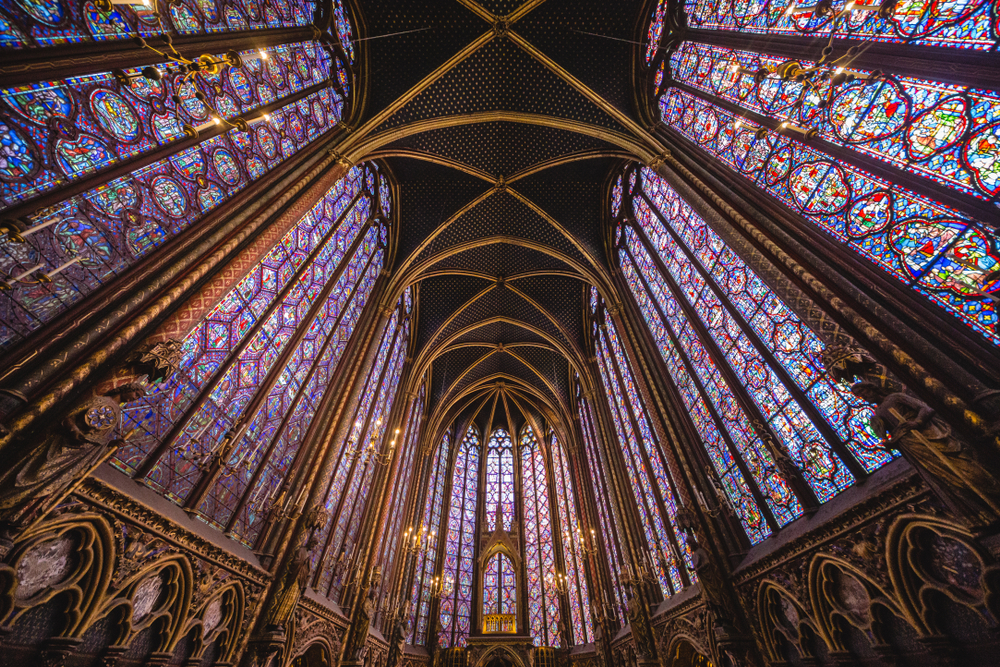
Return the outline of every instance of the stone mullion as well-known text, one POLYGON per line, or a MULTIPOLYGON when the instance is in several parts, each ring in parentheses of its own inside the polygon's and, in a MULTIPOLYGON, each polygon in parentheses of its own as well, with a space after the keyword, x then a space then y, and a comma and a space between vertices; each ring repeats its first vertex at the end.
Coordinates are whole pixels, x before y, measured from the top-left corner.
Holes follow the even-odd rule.
MULTIPOLYGON (((412 464, 415 468, 411 474, 406 496, 403 500, 403 516, 400 526, 412 526, 414 522, 414 516, 421 497, 427 489, 426 484, 421 482, 425 477, 424 467, 428 465, 425 461, 426 457, 422 455, 424 434, 419 432, 416 442, 412 443, 415 448, 412 464)), ((405 592, 407 597, 400 599, 410 599, 410 592, 405 588, 408 580, 406 572, 409 568, 409 560, 408 553, 405 547, 405 542, 401 540, 396 550, 391 569, 393 595, 399 597, 405 592)), ((423 409, 420 414, 416 416, 418 431, 423 421, 423 409)), ((407 397, 414 402, 419 394, 419 385, 417 391, 407 397)))
MULTIPOLYGON (((912 290, 892 280, 884 272, 821 233, 818 229, 740 177, 709 161, 691 162, 666 153, 654 170, 668 180, 676 178, 671 169, 700 194, 758 249, 773 258, 775 268, 800 288, 825 312, 813 313, 811 321, 822 323, 824 314, 831 316, 825 331, 832 331, 834 323, 845 328, 861 345, 936 408, 951 416, 953 424, 964 430, 973 439, 993 440, 990 421, 982 416, 989 411, 990 388, 978 376, 997 378, 997 371, 982 362, 996 354, 994 348, 967 327, 956 323, 933 304, 913 296, 912 290), (853 266, 859 273, 847 277, 839 266, 853 266), (917 333, 908 322, 921 321, 924 332, 917 333), (890 299, 892 306, 884 306, 879 298, 890 299), (905 304, 906 312, 899 312, 896 304, 905 304), (858 287, 861 280, 868 282, 866 287, 858 287)), ((695 145, 668 127, 662 130, 673 144, 690 148, 692 155, 703 155, 695 145)))
MULTIPOLYGON (((379 550, 380 526, 384 521, 391 494, 391 481, 397 478, 404 457, 402 452, 404 446, 393 447, 392 458, 388 466, 378 466, 382 470, 377 469, 364 505, 361 524, 355 543, 364 543, 365 565, 365 572, 374 571, 379 550)), ((384 448, 386 438, 394 436, 391 424, 399 423, 400 414, 404 415, 412 405, 412 400, 395 401, 387 420, 389 424, 376 451, 381 452, 384 448)), ((400 386, 404 386, 410 369, 408 364, 404 361, 404 368, 400 376, 400 386)))
MULTIPOLYGON (((664 219, 657 208, 643 193, 643 197, 652 211, 660 220, 664 228, 681 250, 712 292, 725 306, 759 354, 765 359, 793 398, 810 418, 817 428, 834 450, 839 455, 856 479, 862 480, 869 475, 840 436, 831 426, 802 388, 793 380, 784 366, 777 361, 739 309, 735 307, 728 295, 716 282, 714 278, 695 256, 676 232, 664 219)), ((632 227, 654 259, 662 269, 666 268, 656 251, 649 251, 654 247, 644 229, 633 223, 632 227)))
MULTIPOLYGON (((566 591, 559 595, 562 624, 566 635, 572 633, 572 614, 569 602, 570 588, 570 580, 566 577, 567 571, 563 540, 562 519, 559 512, 558 503, 557 487, 555 483, 555 475, 559 474, 565 486, 568 482, 554 466, 554 461, 552 441, 552 431, 545 436, 547 445, 542 451, 545 459, 550 515, 550 530, 553 536, 553 544, 554 556, 557 573, 561 570, 566 580, 566 591)), ((571 637, 563 636, 562 640, 568 645, 572 643, 571 637)), ((567 513, 573 510, 567 498, 567 513)))
MULTIPOLYGON (((122 39, 13 50, 6 51, 0 67, 0 78, 8 88, 48 80, 74 77, 96 72, 147 66, 165 62, 165 57, 149 48, 144 48, 134 39, 122 39)), ((213 54, 268 47, 318 38, 316 27, 310 26, 191 35, 170 35, 172 46, 189 58, 205 53, 213 54)), ((164 38, 157 36, 145 39, 151 43, 161 42, 164 38)))
MULTIPOLYGON (((819 135, 804 142, 792 136, 790 139, 808 145, 829 156, 833 161, 851 164, 890 183, 904 186, 918 194, 956 209, 969 216, 972 220, 981 221, 996 228, 997 224, 989 222, 996 219, 995 206, 972 195, 948 187, 929 178, 924 178, 859 151, 840 146, 819 135)), ((784 137, 790 137, 780 132, 780 125, 785 122, 709 93, 683 82, 671 81, 671 85, 711 104, 743 117, 784 137)))
MULTIPOLYGON (((628 252, 628 257, 654 307, 664 323, 664 328, 694 384, 704 405, 709 412, 737 468, 748 482, 748 486, 768 525, 772 532, 778 530, 779 525, 759 488, 758 482, 749 471, 743 458, 722 421, 715 406, 711 401, 700 378, 672 328, 667 323, 668 321, 659 303, 653 296, 646 278, 637 268, 633 257, 628 252)), ((671 376, 662 359, 662 355, 656 352, 664 366, 660 369, 666 378, 671 376)))
MULTIPOLYGON (((446 463, 443 473, 444 479, 440 501, 441 505, 441 514, 437 528, 439 537, 436 545, 432 571, 440 577, 439 586, 443 587, 444 581, 443 563, 446 553, 446 537, 453 485, 453 476, 455 460, 458 454, 457 438, 459 434, 452 425, 453 437, 451 441, 452 447, 445 453, 446 463)), ((437 627, 440 617, 440 607, 441 597, 432 596, 429 601, 428 612, 428 627, 425 642, 429 649, 437 650, 438 642, 437 627)), ((421 592, 424 585, 422 579, 421 592)))
MULTIPOLYGON (((371 419, 377 407, 378 392, 392 363, 392 352, 396 344, 403 323, 399 320, 392 333, 392 340, 388 348, 383 366, 380 370, 377 381, 369 385, 375 393, 375 398, 368 408, 363 425, 358 431, 359 436, 367 433, 371 423, 371 419)), ((329 550, 336 538, 336 527, 346 509, 349 517, 353 514, 358 502, 367 502, 367 496, 373 491, 370 485, 364 501, 358 497, 362 494, 363 484, 359 484, 357 491, 351 501, 350 507, 346 507, 344 500, 350 489, 349 482, 345 482, 345 486, 337 505, 337 509, 333 516, 333 520, 322 560, 329 556, 329 550)), ((347 480, 351 479, 360 461, 364 458, 364 467, 360 473, 363 481, 370 464, 375 463, 373 454, 370 460, 364 453, 366 446, 359 441, 354 445, 355 451, 347 476, 347 480)), ((357 563, 362 554, 360 547, 354 551, 354 562, 357 563)), ((331 581, 330 587, 327 592, 328 597, 332 591, 335 582, 331 581)), ((359 535, 355 540, 355 547, 360 544, 360 530, 359 535)), ((360 407, 360 401, 355 411, 355 421, 360 407)), ((344 589, 341 593, 342 597, 348 592, 344 589)), ((346 543, 346 533, 342 544, 346 543)), ((374 485, 376 480, 372 480, 370 484, 374 485)), ((387 319, 391 322, 391 314, 387 319)))
POLYGON ((307 150, 301 152, 249 187, 125 273, 52 321, 45 339, 24 341, 8 357, 14 371, 8 374, 0 403, 0 411, 10 414, 21 408, 20 414, 6 424, 9 435, 0 438, 0 446, 24 430, 86 382, 92 381, 106 362, 137 346, 145 335, 149 344, 184 338, 192 325, 150 332, 165 314, 175 311, 192 290, 213 274, 210 284, 216 294, 224 295, 234 282, 232 275, 241 275, 277 242, 302 206, 300 192, 311 184, 339 179, 349 168, 342 162, 330 170, 334 157, 314 158, 307 150), (37 360, 47 358, 55 360, 41 365, 37 360), (40 395, 41 388, 48 386, 48 392, 40 395), (90 312, 99 319, 89 319, 90 312))
MULTIPOLYGON (((304 380, 301 384, 277 428, 269 446, 261 460, 269 459, 286 428, 298 404, 302 400, 311 380, 322 361, 325 354, 338 336, 338 329, 343 317, 352 305, 362 279, 367 272, 376 253, 373 253, 361 274, 333 325, 331 331, 318 352, 304 380)), ((238 505, 226 527, 227 532, 231 530, 239 514, 245 507, 251 491, 256 484, 263 471, 263 466, 258 466, 251 477, 238 505)), ((343 357, 336 363, 339 366, 343 357)))
MULTIPOLYGON (((318 504, 322 506, 325 497, 317 494, 327 487, 322 481, 328 478, 330 448, 344 405, 342 388, 351 387, 368 354, 351 355, 358 348, 364 350, 370 347, 374 331, 382 322, 377 318, 372 318, 376 311, 367 307, 361 321, 345 352, 344 359, 351 359, 349 366, 340 369, 331 380, 329 389, 324 396, 304 437, 300 451, 304 453, 286 476, 279 498, 286 493, 290 494, 283 506, 274 508, 279 511, 276 520, 269 520, 259 535, 255 548, 265 561, 270 561, 272 573, 281 572, 292 552, 290 546, 305 509, 318 504), (300 490, 293 496, 292 489, 300 490)), ((255 627, 255 635, 266 629, 258 626, 259 614, 269 606, 271 596, 279 589, 280 577, 273 577, 267 591, 262 593, 262 604, 256 606, 247 619, 247 627, 255 627)), ((388 281, 380 278, 373 290, 373 297, 380 297, 388 281)), ((251 635, 246 633, 238 639, 241 645, 233 654, 239 656, 251 635)), ((316 570, 322 570, 321 560, 316 570)))
MULTIPOLYGON (((394 404, 387 421, 389 425, 382 438, 378 451, 385 450, 385 439, 396 437, 397 444, 392 451, 392 460, 389 466, 383 466, 383 474, 376 478, 370 492, 362 527, 367 526, 369 547, 367 569, 373 568, 381 551, 382 531, 378 529, 383 524, 391 499, 393 482, 398 483, 402 469, 405 445, 398 442, 400 437, 395 435, 391 425, 399 423, 412 409, 415 397, 402 400, 398 396, 393 399, 394 404), (378 494, 374 483, 378 483, 378 494)), ((401 372, 399 386, 403 386, 411 369, 410 365, 404 361, 404 367, 401 372)))
MULTIPOLYGON (((642 466, 646 471, 646 476, 654 497, 655 506, 674 551, 674 555, 683 586, 687 587, 691 583, 685 568, 682 545, 676 534, 673 520, 662 497, 663 492, 660 488, 653 470, 647 445, 658 450, 658 443, 645 443, 638 425, 638 416, 626 393, 621 399, 636 438, 635 446, 638 450, 641 458, 642 466)), ((608 362, 617 378, 619 385, 623 390, 626 385, 620 365, 622 361, 614 357, 608 344, 609 357, 608 362)), ((674 495, 679 498, 669 475, 669 470, 661 459, 667 477, 666 481, 674 495)), ((651 510, 649 516, 651 523, 650 528, 654 538, 657 538, 655 525, 652 525, 653 516, 651 510)), ((673 589, 668 570, 662 573, 667 579, 669 586, 673 589)), ((648 548, 660 550, 660 544, 650 544, 648 548)), ((640 569, 645 560, 639 557, 640 569)), ((637 385, 642 380, 636 379, 632 376, 637 385)))
MULTIPOLYGON (((589 577, 589 594, 592 611, 595 615, 599 608, 604 616, 603 603, 609 591, 617 598, 617 593, 610 572, 610 560, 598 558, 598 554, 602 552, 609 554, 617 550, 618 538, 613 518, 609 523, 612 535, 604 535, 599 513, 593 493, 594 485, 590 475, 594 473, 588 464, 589 459, 582 438, 577 452, 583 452, 578 456, 571 456, 571 465, 573 469, 581 510, 579 514, 583 527, 581 539, 582 544, 586 544, 586 535, 590 534, 590 548, 584 555, 583 561, 587 566, 589 577), (598 547, 598 543, 603 546, 603 550, 598 547)), ((580 424, 580 437, 584 425, 580 424)))
MULTIPOLYGON (((594 446, 603 448, 607 465, 604 471, 607 485, 612 489, 622 514, 619 527, 625 535, 619 536, 619 552, 622 564, 638 566, 635 556, 641 548, 643 531, 641 525, 641 521, 637 515, 639 509, 637 504, 628 504, 626 499, 630 497, 627 491, 632 488, 630 482, 621 478, 622 472, 627 469, 621 449, 612 447, 612 443, 618 442, 617 431, 613 426, 614 420, 609 401, 592 401, 599 423, 594 426, 612 437, 604 437, 594 446)), ((591 358, 596 383, 603 383, 597 358, 591 358)))
MULTIPOLYGON (((276 310, 281 307, 284 299, 295 287, 301 278, 312 269, 315 261, 329 242, 334 238, 344 217, 356 203, 361 192, 355 198, 305 259, 279 293, 271 300, 266 309, 227 356, 201 390, 198 396, 173 425, 167 435, 136 469, 133 479, 142 479, 152 470, 166 452, 173 448, 188 422, 206 403, 211 393, 238 361, 240 356, 276 310)), ((196 307, 202 316, 212 309, 205 309, 199 295, 195 299, 197 303, 196 307)), ((341 273, 349 260, 345 255, 337 269, 337 274, 341 273)), ((371 221, 367 221, 365 226, 359 231, 359 235, 366 233, 371 221)), ((230 284, 230 289, 234 288, 240 281, 236 280, 230 284)), ((197 323, 186 331, 183 338, 187 336, 197 323)))
MULTIPOLYGON (((680 307, 697 336, 739 404, 761 432, 761 439, 768 448, 776 451, 771 454, 775 462, 788 455, 781 451, 781 442, 762 413, 728 363, 724 355, 705 328, 694 309, 680 294, 680 290, 657 256, 650 255, 664 279, 664 284, 680 307)), ((795 474, 790 476, 789 471, 782 471, 806 512, 814 511, 820 504, 814 490, 806 481, 797 465, 795 474)), ((628 248, 623 248, 635 266, 636 262, 628 248)))
MULTIPOLYGON (((337 470, 344 462, 344 458, 349 455, 347 449, 350 435, 354 429, 361 403, 361 395, 372 379, 370 371, 377 358, 382 342, 389 333, 386 326, 390 316, 381 311, 370 333, 368 350, 361 360, 362 366, 356 367, 354 380, 349 388, 344 387, 348 397, 346 402, 354 398, 354 404, 350 410, 350 416, 346 422, 341 421, 336 430, 345 431, 340 446, 332 457, 330 468, 325 477, 324 489, 319 503, 325 502, 333 487, 337 470), (373 335, 377 330, 382 332, 377 338, 373 335), (357 375, 364 370, 365 374, 363 378, 357 375)), ((320 552, 319 563, 336 556, 329 553, 334 537, 336 523, 342 509, 344 498, 344 490, 337 499, 330 520, 330 530, 320 552)), ((360 457, 358 454, 349 464, 345 479, 349 480, 360 457)), ((320 583, 322 568, 317 568, 310 585, 316 586, 320 583)), ((359 449, 359 443, 354 442, 355 451, 359 449)), ((329 595, 329 589, 321 594, 329 595)), ((345 480, 345 491, 348 484, 345 480)))

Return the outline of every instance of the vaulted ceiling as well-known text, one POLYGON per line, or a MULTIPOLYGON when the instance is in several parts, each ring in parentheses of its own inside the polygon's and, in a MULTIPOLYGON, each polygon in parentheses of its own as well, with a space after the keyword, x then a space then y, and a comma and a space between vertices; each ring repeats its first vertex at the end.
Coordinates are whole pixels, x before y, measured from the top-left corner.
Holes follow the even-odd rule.
POLYGON ((391 271, 394 291, 419 284, 419 309, 413 358, 417 375, 430 368, 431 428, 474 418, 486 432, 495 425, 516 429, 527 420, 538 426, 543 415, 556 425, 568 419, 572 369, 582 369, 586 350, 583 322, 585 291, 592 283, 607 291, 609 266, 602 230, 603 205, 611 172, 626 158, 647 160, 656 153, 656 143, 641 125, 633 99, 633 60, 649 4, 635 0, 483 0, 357 1, 363 70, 364 110, 339 150, 352 159, 381 159, 397 179, 401 229, 391 271))

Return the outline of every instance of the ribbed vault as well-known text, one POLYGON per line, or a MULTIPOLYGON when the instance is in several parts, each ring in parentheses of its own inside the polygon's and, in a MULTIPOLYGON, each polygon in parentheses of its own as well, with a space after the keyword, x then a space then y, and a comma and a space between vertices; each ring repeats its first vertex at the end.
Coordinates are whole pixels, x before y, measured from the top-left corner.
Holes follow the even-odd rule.
POLYGON ((441 0, 413 5, 382 0, 359 0, 358 5, 365 41, 368 83, 363 114, 339 151, 350 159, 380 159, 395 176, 402 225, 391 274, 394 295, 409 285, 419 285, 419 318, 414 335, 414 379, 428 371, 432 429, 474 419, 484 433, 501 424, 513 434, 528 420, 539 430, 543 419, 561 429, 569 423, 569 389, 574 371, 586 377, 583 318, 585 291, 591 283, 610 291, 609 266, 601 230, 608 175, 623 158, 649 159, 649 138, 636 121, 630 78, 633 48, 643 11, 642 2, 506 1, 441 0))

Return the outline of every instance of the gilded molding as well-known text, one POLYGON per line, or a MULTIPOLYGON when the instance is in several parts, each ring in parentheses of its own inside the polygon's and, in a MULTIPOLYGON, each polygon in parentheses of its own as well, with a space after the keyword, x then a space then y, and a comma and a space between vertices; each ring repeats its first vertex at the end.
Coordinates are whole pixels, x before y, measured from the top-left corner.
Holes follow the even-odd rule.
POLYGON ((270 581, 271 575, 266 570, 215 545, 164 516, 155 510, 115 489, 106 483, 91 476, 75 492, 80 497, 97 505, 120 517, 137 524, 169 543, 193 553, 256 584, 264 585, 270 581))

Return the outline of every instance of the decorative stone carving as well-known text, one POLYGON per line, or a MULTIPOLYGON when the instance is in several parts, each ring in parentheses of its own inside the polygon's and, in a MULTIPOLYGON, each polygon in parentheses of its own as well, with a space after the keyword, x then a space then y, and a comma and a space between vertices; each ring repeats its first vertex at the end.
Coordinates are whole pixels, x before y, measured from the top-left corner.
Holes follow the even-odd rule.
POLYGON ((112 438, 120 419, 122 404, 141 396, 149 385, 164 381, 176 371, 180 358, 180 341, 169 340, 139 348, 127 357, 126 361, 102 381, 98 383, 50 429, 29 434, 11 443, 5 453, 5 464, 0 474, 0 556, 7 555, 15 537, 57 505, 76 483, 114 452, 121 441, 112 438))
POLYGON ((316 505, 305 513, 296 539, 298 544, 295 552, 289 559, 281 573, 262 617, 265 632, 286 632, 288 622, 291 618, 304 588, 308 583, 311 565, 311 551, 319 544, 314 532, 326 522, 326 512, 322 506, 316 505))
POLYGON ((937 416, 934 410, 917 398, 901 392, 887 393, 884 388, 869 382, 861 382, 852 386, 851 391, 860 398, 876 405, 871 422, 872 429, 883 438, 886 447, 899 450, 918 471, 928 484, 970 530, 980 533, 995 530, 1000 522, 1000 483, 982 463, 973 447, 956 436, 947 422, 937 416))

